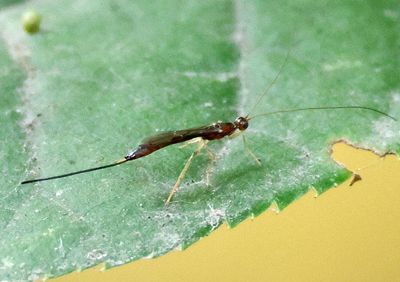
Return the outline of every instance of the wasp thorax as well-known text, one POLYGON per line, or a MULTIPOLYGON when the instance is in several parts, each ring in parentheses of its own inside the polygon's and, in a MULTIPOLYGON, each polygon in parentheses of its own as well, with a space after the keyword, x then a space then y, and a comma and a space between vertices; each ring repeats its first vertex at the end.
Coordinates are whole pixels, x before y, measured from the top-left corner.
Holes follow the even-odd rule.
POLYGON ((236 127, 237 128, 241 131, 242 131, 248 128, 248 119, 244 117, 238 117, 234 122, 234 123, 236 127))

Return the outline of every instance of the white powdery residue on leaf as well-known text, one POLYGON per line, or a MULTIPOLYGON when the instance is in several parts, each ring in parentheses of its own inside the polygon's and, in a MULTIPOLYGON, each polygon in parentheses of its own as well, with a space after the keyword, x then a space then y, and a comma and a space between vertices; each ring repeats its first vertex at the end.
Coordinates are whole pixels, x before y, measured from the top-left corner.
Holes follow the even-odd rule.
POLYGON ((301 160, 305 162, 309 162, 311 164, 322 163, 323 159, 321 155, 313 153, 307 145, 308 144, 303 144, 300 137, 299 137, 298 133, 292 130, 286 130, 285 134, 281 137, 277 138, 276 139, 283 142, 287 145, 292 149, 296 150, 298 153, 296 156, 296 158, 301 160))
MULTIPOLYGON (((223 146, 217 150, 213 150, 214 155, 215 153, 216 161, 217 161, 214 165, 214 167, 218 166, 217 163, 219 164, 224 161, 224 158, 230 154, 232 150, 232 142, 236 142, 234 141, 236 140, 228 139, 223 141, 223 146)), ((210 175, 215 170, 213 169, 211 170, 210 171, 210 175)), ((220 167, 220 169, 224 169, 224 167, 220 167)))
POLYGON ((309 183, 310 187, 319 180, 320 176, 316 174, 311 173, 315 168, 323 160, 315 160, 311 155, 309 159, 308 157, 295 167, 290 167, 290 172, 289 177, 286 169, 279 170, 277 174, 273 175, 267 175, 265 181, 265 185, 266 189, 273 191, 273 194, 276 194, 282 191, 290 190, 294 187, 301 186, 305 183, 309 183))
POLYGON ((400 104, 400 93, 396 92, 392 94, 392 101, 395 103, 400 104))
POLYGON ((179 248, 181 241, 181 235, 175 232, 174 231, 170 232, 166 230, 163 230, 163 232, 158 234, 158 235, 155 239, 155 244, 152 245, 157 246, 159 246, 163 249, 159 249, 156 251, 154 251, 155 254, 159 254, 164 253, 169 250, 169 246, 175 246, 175 248, 179 248))
POLYGON ((390 123, 380 120, 382 121, 376 121, 374 124, 374 129, 377 134, 381 137, 382 141, 387 141, 394 138, 392 137, 395 137, 395 133, 392 129, 390 123))
MULTIPOLYGON (((152 249, 150 254, 144 258, 152 258, 168 251, 170 251, 170 247, 178 248, 181 242, 182 237, 177 231, 175 226, 171 225, 165 224, 165 220, 167 219, 171 221, 176 220, 174 219, 180 220, 178 219, 185 216, 179 214, 171 213, 167 211, 163 210, 164 211, 155 211, 147 213, 146 212, 146 216, 151 218, 160 224, 158 230, 160 231, 151 238, 146 238, 152 241, 151 245, 159 247, 152 249)), ((147 234, 141 233, 140 236, 147 236, 147 234)))
POLYGON ((380 144, 382 151, 383 149, 384 151, 387 146, 396 142, 399 142, 400 138, 400 126, 396 124, 393 121, 389 120, 378 120, 373 123, 374 135, 373 139, 379 139, 375 141, 371 141, 374 142, 371 144, 380 144))
MULTIPOLYGON (((238 45, 240 45, 244 43, 244 31, 243 33, 244 28, 244 24, 239 20, 238 8, 237 6, 235 10, 236 11, 236 15, 235 13, 236 19, 236 24, 234 33, 232 35, 232 40, 238 45)), ((235 3, 238 7, 238 1, 237 1, 235 3)))
MULTIPOLYGON (((378 149, 383 151, 381 153, 388 150, 388 146, 399 143, 400 137, 400 122, 384 117, 373 122, 373 134, 371 136, 370 140, 366 141, 371 145, 379 145, 378 149)), ((400 115, 400 92, 396 91, 391 94, 391 98, 390 109, 387 113, 399 119, 400 115)))
POLYGON ((207 224, 209 224, 212 228, 212 230, 216 229, 219 225, 225 218, 225 209, 214 208, 211 204, 208 204, 209 210, 206 211, 206 216, 205 216, 207 224))
POLYGON ((92 251, 88 252, 86 256, 87 258, 88 259, 92 261, 98 261, 106 257, 107 255, 107 253, 106 253, 101 250, 97 249, 93 249, 92 251))
POLYGON ((399 19, 399 12, 397 10, 385 9, 383 12, 383 13, 385 17, 395 21, 399 19))
POLYGON ((231 140, 227 140, 227 141, 220 149, 216 154, 217 156, 217 158, 222 157, 225 155, 229 154, 230 150, 230 146, 228 145, 231 145, 226 143, 231 142, 233 141, 231 140))
POLYGON ((44 275, 45 272, 41 269, 39 268, 35 268, 37 269, 33 269, 28 277, 28 280, 31 281, 35 281, 41 278, 44 278, 42 279, 43 281, 45 277, 46 278, 44 275))
POLYGON ((225 72, 221 73, 217 73, 215 78, 216 78, 217 81, 221 82, 225 82, 229 80, 234 79, 238 77, 238 74, 235 72, 225 72))
MULTIPOLYGON (((30 43, 25 34, 21 32, 15 32, 15 26, 19 24, 18 18, 11 16, 11 17, 0 14, 0 26, 2 27, 0 35, 6 45, 8 52, 14 61, 25 73, 25 79, 21 88, 22 96, 21 94, 22 105, 17 110, 23 117, 20 126, 25 132, 27 137, 24 146, 29 153, 30 159, 32 160, 36 159, 36 155, 38 143, 32 129, 37 126, 38 118, 38 110, 34 107, 38 105, 34 102, 37 91, 37 74, 33 66, 31 65, 29 60, 31 56, 30 43)), ((19 14, 19 9, 18 5, 14 8, 9 9, 10 13, 17 15, 19 14)), ((36 169, 32 169, 29 173, 33 175, 37 174, 37 165, 36 169)), ((14 194, 14 190, 11 190, 7 197, 14 194)))
MULTIPOLYGON (((27 45, 24 41, 24 37, 19 33, 12 32, 7 29, 8 25, 3 23, 0 17, 0 23, 3 27, 2 39, 3 39, 7 46, 8 51, 15 63, 17 63, 25 71, 27 76, 24 82, 21 90, 24 94, 23 99, 25 105, 29 104, 30 98, 34 93, 33 84, 35 75, 32 66, 28 63, 28 59, 31 55, 31 52, 27 45)), ((29 106, 23 106, 23 108, 17 109, 17 113, 18 112, 24 115, 21 125, 27 132, 29 134, 32 128, 32 124, 36 118, 36 114, 31 110, 29 106)))
POLYGON ((237 72, 237 76, 240 82, 239 96, 237 109, 238 113, 245 113, 245 107, 244 107, 247 103, 249 95, 250 90, 247 84, 247 79, 245 79, 245 71, 246 67, 247 55, 246 49, 247 49, 246 43, 248 42, 245 31, 246 21, 244 17, 244 10, 240 1, 234 1, 235 9, 235 29, 232 35, 232 39, 238 48, 239 52, 240 52, 239 57, 240 58, 238 67, 237 72))
POLYGON ((65 249, 64 247, 62 238, 59 238, 59 245, 54 249, 59 252, 61 256, 62 257, 64 258, 66 254, 65 249))
POLYGON ((333 63, 329 63, 323 64, 323 70, 328 72, 337 70, 342 69, 347 69, 351 68, 358 67, 362 66, 362 62, 357 60, 355 61, 347 61, 339 60, 333 63))
POLYGON ((44 232, 42 232, 42 235, 45 236, 52 236, 55 230, 56 229, 50 228, 46 228, 48 229, 44 232))
POLYGON ((143 257, 143 259, 152 259, 158 255, 153 251, 154 252, 149 253, 148 255, 143 257))
POLYGON ((15 265, 14 264, 11 259, 10 257, 4 257, 6 258, 2 258, 1 261, 0 270, 6 270, 11 268, 15 265))
POLYGON ((4 41, 7 47, 7 49, 13 60, 22 66, 26 70, 30 68, 25 58, 29 58, 31 55, 30 49, 26 48, 27 44, 24 43, 24 39, 25 37, 23 33, 12 32, 14 31, 13 25, 16 23, 10 21, 6 18, 0 18, 0 23, 2 27, 2 32, 0 35, 4 41))
POLYGON ((215 80, 221 82, 225 82, 229 80, 233 79, 237 77, 237 73, 235 72, 223 72, 219 73, 201 72, 188 71, 181 73, 181 74, 189 78, 195 78, 197 77, 210 79, 215 80))
POLYGON ((123 264, 127 262, 127 261, 118 260, 114 261, 112 260, 110 261, 111 265, 116 266, 122 265, 123 264))
POLYGON ((214 106, 213 102, 209 101, 211 102, 206 102, 202 105, 206 108, 212 108, 214 106))

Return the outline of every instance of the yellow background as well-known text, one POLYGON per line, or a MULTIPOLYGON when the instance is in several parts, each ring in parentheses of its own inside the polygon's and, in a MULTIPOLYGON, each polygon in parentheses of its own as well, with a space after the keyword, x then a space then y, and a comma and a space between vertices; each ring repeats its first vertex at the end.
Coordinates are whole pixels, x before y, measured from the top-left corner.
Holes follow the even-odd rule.
POLYGON ((173 252, 156 259, 138 261, 102 272, 101 266, 78 273, 74 273, 53 280, 53 282, 78 281, 188 281, 192 282, 201 281, 400 281, 400 160, 394 156, 380 158, 370 152, 355 149, 342 143, 334 146, 333 158, 351 170, 356 171, 362 176, 362 180, 349 187, 350 180, 316 198, 312 190, 278 214, 271 209, 254 219, 249 219, 230 230, 224 225, 183 252, 173 252))

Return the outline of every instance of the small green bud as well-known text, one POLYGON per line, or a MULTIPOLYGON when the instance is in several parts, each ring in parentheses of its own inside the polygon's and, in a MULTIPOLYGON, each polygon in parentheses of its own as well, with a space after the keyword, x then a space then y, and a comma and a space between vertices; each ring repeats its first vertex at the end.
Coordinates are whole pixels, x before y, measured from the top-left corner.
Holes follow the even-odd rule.
POLYGON ((39 31, 41 19, 40 15, 35 11, 33 10, 29 10, 24 13, 22 17, 22 22, 23 28, 27 33, 32 34, 33 34, 39 31))

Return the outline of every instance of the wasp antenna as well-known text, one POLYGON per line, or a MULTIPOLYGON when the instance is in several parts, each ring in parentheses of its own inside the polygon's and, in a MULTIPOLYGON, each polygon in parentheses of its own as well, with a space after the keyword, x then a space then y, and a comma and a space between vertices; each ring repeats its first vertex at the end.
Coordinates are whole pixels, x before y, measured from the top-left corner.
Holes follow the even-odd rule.
POLYGON ((256 108, 272 87, 276 82, 280 76, 283 70, 287 63, 291 52, 293 48, 293 46, 291 46, 287 52, 284 61, 280 67, 278 72, 274 78, 271 82, 259 96, 251 110, 250 113, 254 112, 256 108))
POLYGON ((286 113, 302 111, 311 110, 326 110, 347 109, 359 109, 372 111, 387 117, 395 121, 397 121, 397 119, 389 114, 377 109, 369 107, 363 106, 324 106, 320 107, 316 107, 300 108, 286 109, 269 112, 252 116, 252 117, 248 118, 248 120, 250 120, 256 117, 273 115, 276 114, 286 113))

